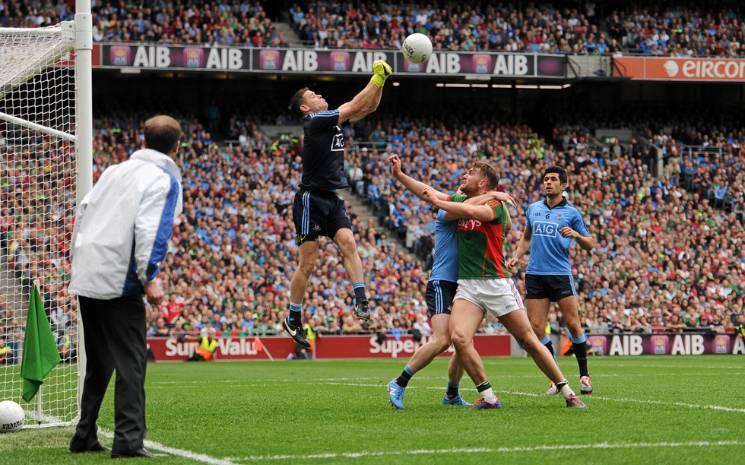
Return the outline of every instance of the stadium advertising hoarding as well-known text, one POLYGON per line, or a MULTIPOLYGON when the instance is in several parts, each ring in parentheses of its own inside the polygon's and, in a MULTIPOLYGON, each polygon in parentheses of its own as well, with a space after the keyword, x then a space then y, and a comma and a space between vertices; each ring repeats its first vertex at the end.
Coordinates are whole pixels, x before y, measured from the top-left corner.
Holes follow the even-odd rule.
POLYGON ((638 80, 687 81, 702 82, 745 82, 745 59, 729 58, 686 58, 664 57, 619 57, 614 59, 614 77, 625 77, 638 80))
POLYGON ((371 73, 373 62, 378 59, 384 59, 393 65, 395 73, 401 75, 420 75, 443 76, 473 75, 530 78, 566 78, 566 60, 565 56, 512 53, 481 53, 435 52, 430 60, 422 64, 411 64, 399 51, 383 50, 317 50, 304 48, 296 49, 256 49, 232 47, 174 46, 147 44, 105 44, 100 47, 100 68, 132 68, 156 70, 177 70, 268 73, 316 73, 350 75, 371 73))
MULTIPOLYGON (((315 340, 316 358, 333 359, 360 358, 409 358, 421 344, 427 342, 426 337, 420 342, 414 341, 412 337, 407 335, 399 338, 389 337, 380 342, 375 334, 362 336, 324 336, 315 340)), ((219 337, 216 355, 217 360, 284 359, 295 352, 295 344, 290 337, 231 337, 225 338, 219 337)), ((188 359, 194 352, 198 344, 197 338, 187 338, 183 340, 172 338, 148 338, 148 345, 156 361, 180 361, 188 359)), ((510 336, 502 335, 477 335, 475 339, 476 348, 483 356, 511 356, 510 336)), ((449 356, 448 351, 441 356, 449 356)))
POLYGON ((679 333, 681 334, 648 334, 644 335, 634 334, 588 335, 588 343, 591 347, 591 352, 596 355, 608 355, 612 356, 625 355, 688 355, 721 354, 745 355, 745 340, 734 334, 679 333))
MULTIPOLYGON (((630 334, 592 335, 587 338, 594 355, 622 356, 627 355, 688 355, 721 354, 745 355, 745 341, 732 334, 658 334, 648 335, 630 334)), ((417 343, 410 335, 395 338, 390 336, 381 341, 374 335, 354 336, 323 336, 315 340, 316 359, 370 358, 409 358, 427 338, 417 343)), ((219 337, 216 358, 222 360, 284 359, 295 352, 295 344, 290 337, 219 337)), ((148 345, 157 361, 184 361, 193 354, 198 342, 196 338, 177 339, 173 338, 148 338, 148 345)), ((476 335, 475 340, 476 348, 482 356, 512 356, 510 335, 476 335)), ((446 351, 440 356, 447 356, 452 352, 446 351)))

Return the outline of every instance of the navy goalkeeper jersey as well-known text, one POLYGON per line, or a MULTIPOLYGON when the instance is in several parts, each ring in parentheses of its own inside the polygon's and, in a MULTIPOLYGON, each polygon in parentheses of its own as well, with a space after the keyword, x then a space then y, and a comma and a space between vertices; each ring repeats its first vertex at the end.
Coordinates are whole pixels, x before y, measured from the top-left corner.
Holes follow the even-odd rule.
POLYGON ((345 139, 339 123, 339 110, 333 110, 310 114, 304 116, 304 146, 302 158, 303 162, 303 173, 300 187, 304 190, 332 190, 349 187, 344 171, 344 151, 345 139))

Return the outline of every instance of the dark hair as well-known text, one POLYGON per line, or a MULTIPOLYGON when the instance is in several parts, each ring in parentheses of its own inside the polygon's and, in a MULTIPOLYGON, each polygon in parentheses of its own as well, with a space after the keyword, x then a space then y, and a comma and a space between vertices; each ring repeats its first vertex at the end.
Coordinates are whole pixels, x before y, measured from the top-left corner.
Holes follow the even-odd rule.
POLYGON ((164 154, 169 154, 177 148, 177 145, 182 133, 180 125, 174 118, 166 115, 157 115, 147 120, 144 125, 145 147, 151 149, 158 151, 164 154))
POLYGON ((496 189, 499 183, 499 177, 497 169, 492 165, 489 162, 478 161, 473 164, 473 168, 479 171, 487 180, 489 189, 496 189))
POLYGON ((554 173, 558 174, 560 182, 565 185, 568 181, 568 177, 567 172, 562 166, 555 165, 546 169, 543 174, 543 179, 549 174, 554 173))
POLYGON ((300 106, 302 103, 302 98, 305 93, 310 89, 307 87, 303 87, 293 94, 290 100, 289 104, 288 109, 294 113, 301 114, 302 116, 302 111, 300 110, 300 106))

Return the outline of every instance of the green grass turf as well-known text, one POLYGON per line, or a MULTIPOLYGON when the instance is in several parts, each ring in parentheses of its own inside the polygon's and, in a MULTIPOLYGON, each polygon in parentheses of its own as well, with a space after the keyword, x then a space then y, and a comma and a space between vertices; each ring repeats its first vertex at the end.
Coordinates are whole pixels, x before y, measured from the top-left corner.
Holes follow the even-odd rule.
MULTIPOLYGON (((529 359, 486 359, 488 374, 505 407, 500 411, 476 411, 440 405, 445 383, 446 360, 438 360, 413 378, 405 397, 406 411, 395 411, 388 403, 385 384, 402 370, 405 360, 164 364, 150 364, 147 380, 148 439, 166 446, 190 451, 239 464, 449 464, 513 463, 630 464, 714 464, 741 463, 745 442, 745 358, 735 356, 590 358, 596 394, 586 399, 589 411, 568 410, 560 398, 537 396, 548 384, 529 359), (575 449, 535 449, 563 445, 589 446, 575 449), (594 447, 601 444, 629 446, 621 448, 594 447), (706 405, 727 407, 732 411, 701 407, 706 405)), ((72 430, 68 429, 29 430, 0 436, 0 455, 4 464, 80 464, 109 463, 108 455, 71 455, 65 450, 72 430)), ((104 429, 113 430, 113 395, 108 395, 99 422, 104 429)), ((200 463, 160 452, 152 464, 200 463)), ((574 359, 564 357, 560 364, 578 390, 574 359)), ((471 401, 477 396, 469 380, 464 380, 464 396, 471 401)))

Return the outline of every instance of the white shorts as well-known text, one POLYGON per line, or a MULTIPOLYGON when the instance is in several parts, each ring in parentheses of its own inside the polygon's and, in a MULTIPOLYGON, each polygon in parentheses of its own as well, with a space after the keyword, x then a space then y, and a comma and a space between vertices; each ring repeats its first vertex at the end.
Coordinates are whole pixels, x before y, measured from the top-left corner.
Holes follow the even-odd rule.
POLYGON ((466 279, 458 280, 458 285, 454 300, 456 301, 460 299, 468 301, 479 306, 486 312, 488 312, 497 317, 506 315, 516 310, 524 308, 522 300, 515 285, 513 280, 509 278, 493 278, 491 279, 466 279))

